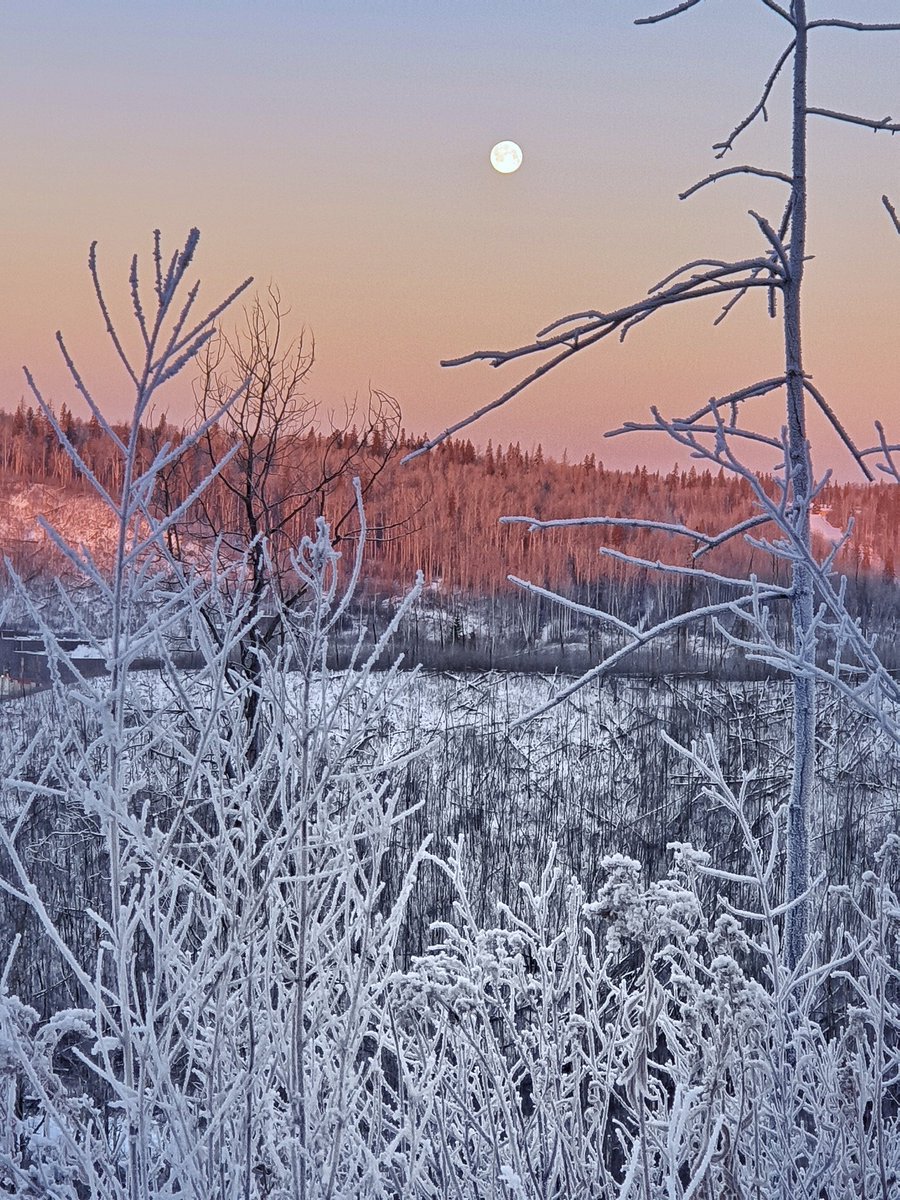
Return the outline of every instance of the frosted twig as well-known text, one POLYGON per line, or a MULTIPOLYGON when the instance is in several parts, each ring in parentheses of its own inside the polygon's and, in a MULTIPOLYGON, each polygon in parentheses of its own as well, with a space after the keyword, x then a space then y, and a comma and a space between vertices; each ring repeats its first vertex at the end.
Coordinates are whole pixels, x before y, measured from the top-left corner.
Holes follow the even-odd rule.
POLYGON ((682 0, 682 2, 671 8, 662 12, 642 18, 637 18, 633 21, 635 25, 650 25, 664 21, 680 14, 694 7, 699 4, 702 0, 682 0))
MULTIPOLYGON (((591 683, 599 680, 637 649, 681 627, 729 612, 744 615, 744 606, 752 598, 746 597, 705 606, 667 619, 645 630, 640 630, 630 627, 632 640, 628 645, 617 650, 608 656, 600 663, 557 692, 547 701, 535 707, 513 721, 511 727, 516 728, 544 715, 591 683)), ((756 600, 781 599, 785 597, 785 589, 769 589, 768 585, 762 585, 755 594, 756 600)), ((524 583, 525 589, 553 600, 557 598, 566 606, 566 598, 532 584, 524 583)), ((603 612, 602 619, 621 628, 623 623, 611 613, 603 612)), ((510 575, 509 580, 519 585, 523 582, 510 575)))
POLYGON ((577 313, 569 314, 556 320, 537 332, 536 339, 541 340, 551 333, 564 326, 577 322, 604 320, 606 315, 596 310, 588 310, 577 313))
POLYGON ((788 23, 793 26, 795 25, 793 18, 788 10, 774 0, 760 0, 763 5, 784 19, 788 23))
MULTIPOLYGON (((454 367, 478 361, 489 361, 493 366, 498 367, 517 358, 544 351, 559 345, 568 345, 578 349, 589 343, 580 340, 603 329, 608 332, 634 317, 646 312, 652 312, 685 299, 705 298, 760 284, 752 276, 752 271, 765 271, 777 273, 770 258, 756 258, 726 262, 688 280, 673 284, 666 291, 656 291, 634 303, 598 316, 573 329, 567 329, 553 337, 541 336, 537 341, 509 350, 479 350, 452 359, 442 360, 441 366, 454 367), (743 273, 750 273, 748 278, 734 281, 728 280, 726 276, 743 273)), ((544 329, 543 334, 555 327, 551 325, 544 329)), ((770 286, 767 280, 762 286, 770 286)))
POLYGON ((900 123, 896 123, 890 115, 880 119, 869 118, 834 110, 815 107, 808 107, 805 112, 809 115, 816 115, 838 121, 861 126, 876 131, 885 131, 893 133, 900 132, 900 123))
POLYGON ((603 436, 609 438, 635 432, 663 432, 668 434, 673 430, 682 430, 692 435, 701 434, 724 435, 758 443, 776 449, 781 449, 781 442, 766 435, 734 425, 700 425, 693 421, 674 419, 661 420, 651 423, 627 422, 618 429, 606 432, 603 436))
POLYGON ((807 376, 804 380, 804 387, 814 399, 821 410, 825 415, 845 445, 865 476, 868 481, 873 481, 874 477, 864 460, 864 457, 835 413, 822 394, 807 376))
MULTIPOLYGON (((723 268, 727 269, 728 265, 724 260, 714 259, 696 259, 681 266, 672 271, 660 281, 647 290, 649 295, 658 292, 687 271, 702 266, 713 268, 723 268)), ((692 280, 700 277, 695 275, 692 280)))
POLYGON ((883 454, 885 462, 877 465, 881 471, 900 483, 900 468, 894 460, 894 454, 900 453, 900 444, 889 445, 885 434, 883 424, 876 420, 875 425, 879 438, 878 446, 862 452, 863 456, 879 453, 883 454))
MULTIPOLYGON (((659 560, 646 559, 607 547, 599 547, 598 552, 601 556, 619 561, 629 565, 655 571, 662 574, 675 574, 687 577, 700 578, 723 586, 752 591, 757 585, 755 576, 746 579, 723 576, 718 573, 676 564, 665 563, 659 560)), ((791 595, 791 589, 781 587, 767 582, 765 586, 771 595, 788 599, 791 595)))
POLYGON ((98 274, 96 253, 97 241, 91 243, 89 254, 89 268, 94 286, 95 295, 103 317, 108 334, 118 355, 134 385, 138 387, 138 378, 130 363, 116 332, 115 328, 109 313, 98 274))
POLYGON ((679 199, 685 200, 706 186, 728 176, 740 174, 747 174, 762 178, 776 179, 790 186, 793 182, 791 176, 781 171, 760 168, 750 165, 741 165, 723 169, 712 173, 692 185, 683 192, 679 193, 679 199))
MULTIPOLYGON (((165 348, 166 357, 181 354, 192 340, 202 336, 205 329, 221 315, 253 282, 253 277, 248 277, 231 292, 221 303, 216 306, 186 334, 165 348)), ((152 370, 157 370, 161 364, 158 360, 152 364, 152 370)))
MULTIPOLYGON (((124 454, 127 450, 125 444, 106 419, 84 383, 65 344, 62 333, 58 331, 56 335, 56 340, 77 390, 85 401, 106 437, 110 439, 119 451, 124 454)), ((28 369, 23 368, 28 377, 28 369)))
POLYGON ((724 531, 718 535, 710 539, 706 545, 700 547, 693 552, 692 558, 696 560, 709 551, 714 549, 735 537, 744 534, 750 529, 772 521, 773 517, 767 513, 749 518, 724 531))
POLYGON ((610 625, 629 636, 636 637, 640 635, 639 628, 607 611, 574 600, 561 594, 510 574, 507 579, 526 593, 548 600, 562 608, 610 625))
MULTIPOLYGON (((767 121, 766 105, 774 85, 784 66, 796 47, 796 40, 792 40, 780 56, 765 83, 759 100, 755 106, 735 127, 724 141, 714 144, 713 149, 718 152, 715 158, 720 159, 733 148, 734 143, 743 131, 760 115, 767 121)), ((788 182, 793 183, 792 179, 788 176, 788 182)))
POLYGON ((24 367, 24 373, 29 387, 42 412, 80 471, 103 500, 114 510, 115 504, 110 495, 100 482, 98 478, 79 453, 77 449, 65 435, 51 406, 44 399, 28 368, 24 367))
POLYGON ((505 404, 526 388, 581 349, 607 336, 618 326, 603 329, 589 339, 567 347, 548 362, 544 363, 497 398, 468 416, 446 428, 441 434, 404 456, 401 462, 406 463, 421 455, 430 451, 464 428, 505 404))
POLYGON ((508 515, 500 517, 499 524, 527 524, 530 532, 555 528, 600 526, 605 527, 635 528, 659 531, 686 537, 707 544, 713 540, 710 535, 680 524, 656 521, 648 519, 600 516, 591 516, 571 518, 541 519, 533 517, 508 515))
POLYGON ((900 31, 900 23, 877 23, 861 22, 837 18, 818 18, 808 22, 807 26, 808 30, 824 27, 840 28, 854 31, 875 32, 900 31))
POLYGON ((716 398, 711 398, 707 404, 681 420, 685 424, 690 424, 722 407, 733 406, 749 399, 766 394, 783 386, 787 380, 784 375, 759 381, 755 383, 738 389, 722 397, 716 398))
POLYGON ((790 268, 788 262, 788 249, 784 244, 782 236, 776 233, 769 223, 766 218, 751 209, 748 214, 753 217, 764 236, 769 242, 782 268, 783 275, 786 279, 790 273, 790 268))
POLYGON ((490 350, 476 351, 454 359, 441 361, 443 366, 458 366, 478 361, 488 361, 492 366, 497 367, 521 357, 542 353, 563 346, 554 357, 545 362, 499 397, 457 422, 406 456, 404 462, 426 453, 486 414, 502 406, 534 382, 577 352, 585 349, 632 322, 672 304, 742 291, 748 288, 780 286, 781 272, 769 258, 757 258, 724 264, 692 279, 671 285, 667 290, 650 295, 633 304, 589 320, 582 325, 510 350, 490 350), (747 271, 747 278, 731 281, 724 276, 747 271), (776 278, 764 279, 756 278, 754 271, 764 272, 776 278))

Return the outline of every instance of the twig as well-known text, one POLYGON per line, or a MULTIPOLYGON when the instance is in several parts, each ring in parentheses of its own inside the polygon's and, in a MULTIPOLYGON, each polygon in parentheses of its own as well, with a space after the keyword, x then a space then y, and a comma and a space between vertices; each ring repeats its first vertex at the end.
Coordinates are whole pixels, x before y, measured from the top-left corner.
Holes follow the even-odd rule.
POLYGON ((718 152, 715 157, 720 159, 733 148, 734 143, 743 131, 761 114, 767 121, 766 105, 777 78, 796 46, 796 40, 792 40, 782 53, 766 81, 759 100, 754 107, 732 131, 724 141, 713 145, 713 149, 718 152))
POLYGON ((668 10, 657 14, 642 18, 638 18, 634 20, 634 25, 650 25, 664 21, 680 14, 694 7, 699 4, 702 0, 683 0, 683 2, 668 10))
POLYGON ((900 123, 895 123, 890 115, 880 119, 867 118, 834 110, 815 107, 807 107, 806 111, 807 115, 817 115, 827 118, 860 126, 871 129, 876 132, 885 131, 893 133, 900 132, 900 123))
POLYGON ((792 177, 784 172, 760 168, 745 164, 724 169, 712 173, 694 184, 679 195, 679 199, 684 200, 708 185, 728 176, 739 174, 748 174, 762 178, 774 179, 785 183, 790 187, 793 182, 792 177))

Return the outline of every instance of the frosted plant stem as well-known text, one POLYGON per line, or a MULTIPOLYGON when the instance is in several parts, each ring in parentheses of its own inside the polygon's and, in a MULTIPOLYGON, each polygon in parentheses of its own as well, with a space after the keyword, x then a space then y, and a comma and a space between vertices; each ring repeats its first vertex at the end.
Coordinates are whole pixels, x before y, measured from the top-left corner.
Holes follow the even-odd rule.
MULTIPOLYGON (((798 539, 806 549, 811 549, 810 520, 811 465, 806 426, 801 334, 801 292, 806 246, 807 201, 807 155, 806 151, 808 31, 805 0, 796 0, 793 11, 796 34, 793 81, 792 216, 788 275, 784 287, 784 337, 788 430, 788 453, 795 526, 798 539)), ((793 725, 794 747, 788 826, 787 900, 794 900, 807 890, 809 875, 809 843, 808 824, 815 770, 816 687, 812 670, 795 676, 793 725)), ((792 603, 794 649, 799 658, 815 667, 815 653, 812 575, 807 563, 795 558, 792 569, 793 594, 792 603)), ((791 970, 799 962, 807 943, 807 904, 804 900, 787 913, 786 960, 791 970)))
MULTIPOLYGON (((109 766, 110 810, 109 814, 110 880, 111 915, 115 934, 117 989, 121 1010, 124 1084, 128 1095, 127 1117, 130 1191, 136 1200, 143 1194, 138 1181, 140 1159, 135 1135, 133 1037, 131 1000, 125 949, 128 933, 128 910, 122 896, 120 823, 120 753, 124 738, 124 689, 127 683, 127 670, 122 658, 128 623, 126 559, 130 501, 138 425, 136 419, 125 461, 119 513, 119 523, 113 587, 111 646, 110 717, 113 727, 109 766)), ((139 391, 139 406, 145 391, 143 379, 139 391)))
MULTIPOLYGON (((294 1187, 298 1200, 306 1200, 306 1157, 307 1121, 304 1062, 305 1056, 304 1016, 306 984, 306 934, 309 920, 308 903, 308 878, 309 874, 308 845, 309 832, 307 814, 303 815, 300 827, 299 871, 300 875, 299 935, 296 990, 294 999, 293 1074, 295 1096, 293 1100, 295 1125, 291 1156, 294 1187)), ((307 739, 304 739, 303 770, 305 774, 308 757, 307 739)), ((308 671, 303 684, 308 702, 308 671)))

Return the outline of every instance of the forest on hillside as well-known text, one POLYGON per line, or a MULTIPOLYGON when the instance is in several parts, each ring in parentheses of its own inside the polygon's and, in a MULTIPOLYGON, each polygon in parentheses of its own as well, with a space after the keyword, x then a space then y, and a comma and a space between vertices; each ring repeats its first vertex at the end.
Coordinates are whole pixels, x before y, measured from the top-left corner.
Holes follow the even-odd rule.
MULTIPOLYGON (((612 582, 625 588, 637 573, 620 559, 598 555, 599 545, 650 561, 688 562, 684 546, 662 531, 619 526, 530 530, 527 524, 500 523, 508 515, 561 520, 601 514, 617 519, 645 516, 700 531, 714 530, 724 511, 736 523, 755 514, 754 500, 744 480, 705 468, 659 472, 640 465, 629 471, 606 468, 593 452, 576 464, 546 457, 540 446, 524 451, 518 443, 477 448, 470 439, 446 441, 430 454, 405 463, 401 460, 422 441, 374 420, 360 433, 356 426, 325 432, 310 426, 282 435, 265 484, 268 519, 285 545, 295 545, 320 514, 329 518, 336 542, 357 536, 357 520, 349 480, 360 475, 365 486, 368 539, 365 578, 369 591, 383 595, 406 586, 418 570, 445 594, 484 598, 507 590, 510 573, 541 585, 587 593, 612 582)), ((102 513, 93 525, 88 515, 97 498, 85 475, 90 472, 107 491, 120 486, 121 461, 95 420, 80 420, 63 404, 58 420, 80 456, 81 467, 66 453, 44 415, 22 402, 14 412, 0 412, 0 540, 15 569, 28 577, 61 569, 49 542, 35 534, 33 517, 72 511, 72 500, 78 498, 82 529, 102 543, 102 513)), ((839 553, 836 564, 871 604, 881 582, 894 584, 900 551, 900 492, 893 484, 828 483, 817 496, 813 533, 822 550, 853 522, 853 533, 839 553)), ((239 478, 246 464, 239 454, 179 523, 181 540, 198 555, 211 530, 232 536, 239 553, 248 522, 239 478)), ((180 506, 209 471, 214 454, 223 455, 231 444, 224 428, 192 450, 167 477, 157 503, 170 509, 180 506)), ((705 554, 699 564, 727 575, 772 574, 772 557, 743 538, 734 538, 705 554)), ((176 446, 187 432, 162 419, 142 431, 141 444, 146 462, 167 441, 176 446)), ((255 451, 262 457, 268 445, 263 437, 255 451)))
MULTIPOLYGON (((258 580, 285 584, 278 601, 288 605, 301 601, 290 589, 292 552, 323 515, 347 571, 352 570, 362 510, 367 527, 352 629, 364 628, 371 645, 392 621, 397 601, 422 571, 425 591, 392 638, 390 656, 443 669, 585 670, 617 644, 615 634, 574 609, 562 609, 541 592, 511 584, 510 576, 637 624, 665 620, 725 597, 719 576, 786 580, 786 564, 765 549, 766 528, 707 547, 700 539, 727 513, 733 524, 752 519, 759 507, 746 482, 721 470, 608 470, 593 452, 574 464, 513 443, 478 449, 470 439, 447 440, 428 454, 403 462, 422 442, 401 429, 399 409, 390 398, 378 395, 341 426, 323 429, 311 419, 311 409, 293 406, 258 429, 241 413, 217 420, 196 444, 185 445, 192 433, 161 418, 138 433, 141 470, 167 445, 184 448, 171 469, 159 473, 153 504, 156 517, 178 516, 169 526, 168 549, 178 560, 208 569, 218 553, 238 564, 255 539, 275 568, 272 572, 254 557, 258 580), (563 521, 606 514, 612 523, 531 528, 530 519, 563 521), (629 523, 636 516, 698 534, 692 538, 629 523), (659 572, 652 563, 700 567, 707 576, 659 572), (358 509, 352 479, 359 478, 365 507, 358 509)), ((101 563, 114 553, 113 522, 93 483, 113 494, 122 486, 122 459, 96 419, 81 420, 63 405, 57 419, 76 456, 65 453, 46 415, 21 403, 14 413, 0 411, 0 548, 21 579, 70 581, 69 565, 37 518, 48 520, 63 536, 86 544, 101 563)), ((877 634, 886 663, 896 668, 896 563, 900 554, 900 490, 891 484, 827 483, 816 498, 812 535, 821 554, 852 524, 852 534, 836 554, 836 565, 847 577, 848 604, 867 634, 877 634)), ((677 638, 657 639, 627 656, 619 669, 628 674, 670 674, 762 678, 767 671, 707 634, 691 638, 684 627, 677 638)), ((7 654, 3 664, 14 676, 23 675, 22 664, 7 654)), ((775 607, 771 617, 785 636, 787 612, 775 607)), ((117 426, 116 435, 127 440, 128 426, 117 426)), ((774 495, 777 480, 763 478, 774 495)))

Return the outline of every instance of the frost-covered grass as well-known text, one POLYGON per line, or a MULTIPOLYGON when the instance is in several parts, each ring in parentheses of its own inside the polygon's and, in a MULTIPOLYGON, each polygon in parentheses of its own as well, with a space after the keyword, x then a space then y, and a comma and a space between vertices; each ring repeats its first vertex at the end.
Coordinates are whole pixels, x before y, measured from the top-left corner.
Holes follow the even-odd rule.
MULTIPOLYGON (((516 723, 567 681, 559 678, 503 675, 468 676, 424 675, 391 718, 391 736, 399 750, 417 737, 431 737, 431 751, 407 766, 403 788, 408 801, 422 804, 403 829, 408 848, 428 833, 442 854, 463 838, 467 875, 479 913, 488 915, 487 896, 494 894, 516 907, 521 879, 534 885, 552 851, 565 877, 575 876, 588 893, 601 885, 603 856, 623 852, 642 862, 645 882, 667 869, 666 843, 688 839, 713 852, 717 865, 727 868, 743 860, 742 837, 732 816, 702 793, 705 781, 698 767, 662 738, 664 732, 683 746, 711 736, 726 776, 733 781, 753 773, 747 800, 753 829, 762 829, 767 806, 783 803, 790 775, 790 696, 786 682, 745 683, 680 680, 613 679, 587 690, 533 722, 516 723)), ((834 883, 852 882, 899 822, 900 757, 891 742, 844 704, 820 703, 819 720, 820 763, 813 821, 813 865, 834 883)), ((429 921, 443 916, 451 899, 445 879, 437 877, 413 901, 408 923, 410 948, 423 947, 429 921)))
MULTIPOLYGON (((712 754, 685 757, 659 741, 657 722, 647 722, 647 683, 620 683, 521 727, 514 721, 546 698, 552 679, 400 677, 386 694, 380 674, 317 671, 265 676, 273 726, 270 747, 249 775, 211 742, 194 777, 170 754, 190 710, 207 731, 237 722, 240 696, 214 690, 212 675, 134 676, 132 704, 151 719, 129 744, 127 779, 141 782, 142 817, 133 829, 135 882, 126 899, 142 931, 133 943, 141 1132, 134 1135, 148 1196, 478 1197, 889 1196, 896 1185, 898 1064, 896 840, 829 897, 820 885, 821 934, 799 972, 787 972, 781 957, 781 835, 775 774, 734 793, 712 754), (694 804, 660 811, 640 805, 639 785, 660 772, 694 804), (165 850, 153 830, 175 829, 180 804, 190 820, 165 850), (657 837, 673 845, 638 862, 657 837), (159 989, 155 1008, 139 998, 148 985, 159 989)), ((121 1034, 74 994, 40 1018, 27 991, 28 972, 16 973, 21 1000, 6 999, 2 1012, 7 1112, 6 1185, 11 1194, 126 1196, 129 1135, 121 1117, 121 1034)), ((726 741, 781 762, 783 705, 760 709, 760 691, 731 685, 690 695, 668 688, 656 698, 670 730, 682 712, 734 713, 726 741)), ((31 742, 32 774, 73 731, 50 693, 4 706, 5 747, 31 742)), ((55 827, 40 826, 43 862, 65 843, 66 862, 105 871, 85 793, 59 811, 55 827)), ((37 872, 34 879, 61 917, 72 890, 37 872)), ((90 937, 73 947, 85 965, 97 956, 90 937)))

